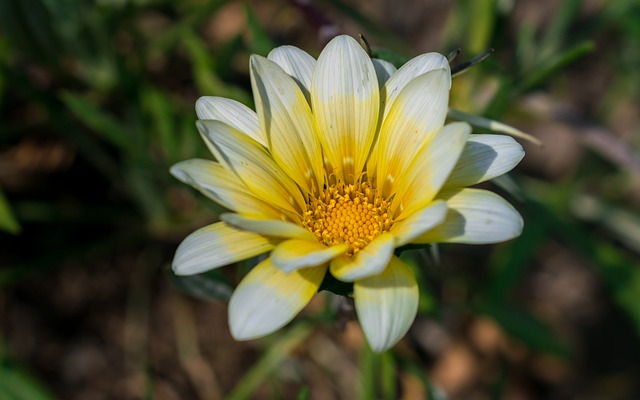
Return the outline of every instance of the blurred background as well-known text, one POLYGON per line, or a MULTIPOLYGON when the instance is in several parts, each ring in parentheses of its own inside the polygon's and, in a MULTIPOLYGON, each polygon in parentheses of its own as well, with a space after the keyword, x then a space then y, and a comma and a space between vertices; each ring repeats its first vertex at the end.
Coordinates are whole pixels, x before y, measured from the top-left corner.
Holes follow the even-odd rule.
POLYGON ((280 0, 260 1, 208 0, 27 0, 0 0, 0 396, 0 400, 104 399, 639 399, 640 391, 640 2, 636 0, 465 0, 280 0), (179 242, 197 228, 215 221, 222 209, 168 175, 168 169, 175 161, 209 156, 195 129, 194 101, 203 94, 230 97, 252 106, 247 59, 284 43, 299 46, 316 57, 326 42, 338 33, 364 34, 378 56, 399 64, 422 52, 463 50, 452 64, 459 65, 489 48, 496 49, 490 57, 454 81, 451 101, 454 108, 509 123, 543 141, 543 148, 522 141, 527 156, 512 173, 486 186, 509 199, 525 217, 522 237, 496 246, 442 245, 438 252, 410 251, 403 256, 414 267, 421 285, 420 314, 407 336, 393 350, 377 356, 368 349, 358 325, 336 296, 322 292, 290 326, 262 340, 238 343, 229 336, 225 301, 251 263, 245 263, 195 277, 177 278, 170 271, 170 261, 179 242))

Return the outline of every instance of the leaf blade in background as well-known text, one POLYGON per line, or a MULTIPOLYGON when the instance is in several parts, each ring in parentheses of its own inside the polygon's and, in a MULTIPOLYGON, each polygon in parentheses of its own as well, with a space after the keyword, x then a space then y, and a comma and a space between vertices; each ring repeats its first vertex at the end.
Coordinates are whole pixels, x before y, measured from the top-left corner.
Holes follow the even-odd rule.
POLYGON ((0 191, 0 229, 15 235, 19 234, 21 231, 21 227, 17 220, 5 195, 1 188, 0 191))

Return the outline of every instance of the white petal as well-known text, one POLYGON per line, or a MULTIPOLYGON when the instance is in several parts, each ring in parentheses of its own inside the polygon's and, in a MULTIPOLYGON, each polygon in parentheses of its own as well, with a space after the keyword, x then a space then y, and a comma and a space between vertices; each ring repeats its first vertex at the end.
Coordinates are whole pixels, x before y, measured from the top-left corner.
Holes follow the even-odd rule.
POLYGON ((310 91, 312 74, 315 68, 316 60, 306 52, 294 46, 281 46, 274 49, 268 54, 267 58, 277 64, 288 74, 294 79, 299 86, 307 101, 310 105, 310 91))
POLYGON ((365 247, 356 254, 352 256, 343 255, 332 260, 330 268, 331 274, 338 279, 344 282, 352 282, 369 276, 378 274, 384 270, 393 254, 394 247, 394 236, 388 233, 384 233, 377 237, 365 247))
POLYGON ((294 182, 282 170, 267 151, 256 142, 223 122, 222 121, 198 121, 196 125, 216 159, 228 170, 233 171, 257 197, 277 207, 299 214, 306 206, 300 191, 294 182))
POLYGON ((199 229, 188 236, 178 247, 172 263, 173 270, 176 275, 192 275, 223 266, 267 252, 274 247, 270 241, 262 236, 257 234, 236 229, 223 222, 219 222, 199 229))
POLYGON ((477 184, 504 174, 514 168, 524 156, 524 151, 521 145, 509 136, 489 134, 477 134, 470 135, 464 148, 459 160, 445 184, 445 188, 462 187, 477 184))
POLYGON ((317 241, 312 241, 295 239, 291 239, 283 242, 278 245, 271 254, 271 259, 274 265, 285 272, 289 272, 303 268, 312 267, 325 264, 348 250, 348 245, 344 244, 335 245, 329 247, 317 241))
POLYGON ((261 215, 273 218, 281 218, 282 214, 271 206, 259 199, 238 179, 236 175, 228 171, 220 164, 212 161, 200 159, 192 159, 180 162, 171 167, 170 171, 172 175, 181 181, 190 185, 225 208, 238 212, 251 215, 261 215))
POLYGON ((377 151, 377 175, 378 187, 384 198, 393 194, 394 182, 400 179, 406 168, 416 155, 432 138, 443 126, 446 116, 449 93, 449 84, 450 74, 448 70, 440 69, 419 76, 406 85, 391 106, 390 110, 381 127, 377 151))
POLYGON ((385 60, 373 58, 371 60, 374 66, 378 80, 379 86, 382 87, 387 81, 397 70, 395 66, 391 63, 385 60))
POLYGON ((237 214, 229 214, 221 214, 220 219, 233 226, 239 229, 256 233, 261 235, 285 238, 296 238, 311 241, 317 240, 314 234, 298 225, 293 223, 281 220, 257 218, 250 217, 237 214))
POLYGON ((447 214, 447 205, 445 201, 439 200, 435 200, 432 204, 417 211, 404 220, 398 221, 391 227, 391 232, 395 238, 395 246, 399 247, 409 243, 417 237, 443 222, 447 214))
POLYGON ((202 96, 196 102, 196 112, 199 120, 219 120, 229 125, 253 139, 264 146, 267 146, 266 136, 261 130, 256 113, 246 106, 234 100, 226 98, 211 96, 202 96))
POLYGON ((394 74, 390 77, 381 91, 381 101, 385 110, 384 115, 385 118, 392 104, 407 84, 415 78, 431 71, 443 69, 448 70, 447 90, 451 87, 450 69, 448 61, 443 55, 436 53, 427 53, 415 57, 406 63, 394 74))
POLYGON ((368 342, 374 351, 381 352, 388 349, 397 343, 407 332, 414 320, 417 313, 419 296, 417 283, 411 270, 398 258, 394 256, 383 273, 354 282, 354 296, 357 315, 368 342))
POLYGON ((415 240, 414 243, 429 243, 446 242, 476 244, 484 244, 502 242, 519 236, 523 227, 523 222, 522 218, 512 205, 496 194, 485 190, 464 188, 460 190, 448 190, 441 193, 437 197, 446 200, 449 211, 443 223, 415 240))
POLYGON ((324 180, 324 170, 320 142, 317 136, 313 117, 308 103, 305 99, 294 80, 275 63, 257 55, 253 55, 250 60, 251 80, 257 110, 263 129, 267 136, 270 150, 274 159, 289 176, 307 193, 312 193, 314 188, 322 187, 324 180))
POLYGON ((318 132, 325 156, 333 168, 337 178, 348 183, 353 182, 362 171, 368 156, 376 132, 380 104, 378 83, 374 67, 368 55, 353 38, 346 36, 338 36, 327 45, 319 56, 312 80, 311 98, 313 112, 316 118, 318 132))
POLYGON ((326 266, 300 270, 287 274, 272 265, 269 258, 252 269, 249 273, 240 283, 234 292, 229 303, 229 325, 232 336, 237 340, 248 340, 267 335, 282 327, 294 318, 310 300, 317 291, 326 273, 326 266))
POLYGON ((393 210, 399 209, 403 212, 398 215, 398 220, 430 203, 443 186, 457 162, 461 154, 470 133, 471 128, 467 123, 457 122, 446 126, 434 136, 432 140, 421 149, 398 181, 396 197, 391 205, 393 210))

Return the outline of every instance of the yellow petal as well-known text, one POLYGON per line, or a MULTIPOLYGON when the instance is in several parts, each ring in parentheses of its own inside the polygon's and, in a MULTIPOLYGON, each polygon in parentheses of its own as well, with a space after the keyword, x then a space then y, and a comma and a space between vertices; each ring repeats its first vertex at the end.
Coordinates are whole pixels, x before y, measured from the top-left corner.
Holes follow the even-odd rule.
POLYGON ((311 267, 326 264, 332 259, 344 253, 348 250, 348 245, 342 244, 329 247, 319 242, 295 239, 291 239, 280 243, 272 253, 271 258, 274 265, 285 272, 289 272, 303 268, 311 267))
POLYGON ((395 222, 391 229, 391 232, 395 238, 395 246, 399 247, 409 243, 424 233, 435 227, 443 222, 447 214, 447 205, 445 201, 441 200, 436 200, 428 206, 421 209, 410 215, 405 219, 395 222))
POLYGON ((311 299, 318 289, 326 273, 326 266, 298 270, 287 274, 277 268, 267 259, 252 269, 249 273, 240 283, 234 292, 229 303, 229 325, 232 336, 237 340, 248 340, 267 335, 282 327, 294 318, 311 299))
POLYGON ((350 184, 361 173, 369 154, 377 127, 379 111, 379 89, 375 69, 368 55, 353 38, 346 36, 338 36, 331 41, 320 54, 313 74, 311 96, 312 107, 324 153, 330 163, 335 169, 336 177, 350 184))
POLYGON ((220 219, 237 228, 266 236, 286 238, 296 238, 308 241, 312 241, 317 240, 314 234, 298 225, 287 221, 272 219, 259 218, 228 213, 230 214, 221 214, 220 219))
POLYGON ((380 273, 384 270, 393 254, 394 247, 394 236, 388 233, 383 233, 356 254, 352 256, 343 255, 332 260, 330 268, 331 274, 338 279, 345 282, 351 282, 373 275, 380 273))
POLYGON ((311 80, 313 72, 315 68, 316 60, 306 52, 294 46, 281 46, 274 49, 268 54, 267 58, 277 64, 288 74, 293 78, 300 88, 308 103, 311 104, 310 95, 311 80))
POLYGON ((377 150, 377 186, 385 198, 391 196, 396 182, 401 176, 410 162, 415 156, 432 138, 442 127, 446 116, 449 93, 448 82, 450 78, 448 70, 440 69, 419 76, 406 85, 393 103, 389 112, 382 125, 377 150))
POLYGON ((264 146, 267 146, 266 136, 262 131, 256 113, 245 105, 234 100, 226 98, 211 96, 202 96, 196 102, 196 112, 199 120, 219 120, 231 126, 264 146))
POLYGON ((299 214, 306 207, 304 199, 294 181, 290 179, 261 145, 235 129, 219 121, 198 121, 196 125, 216 159, 228 170, 234 172, 257 197, 277 207, 299 214))
POLYGON ((355 282, 354 287, 354 295, 356 311, 367 341, 375 352, 381 352, 388 349, 397 343, 407 332, 414 320, 417 313, 419 296, 417 283, 411 270, 398 258, 393 256, 385 270, 381 273, 355 282))
POLYGON ((254 233, 239 230, 230 226, 223 222, 219 222, 199 229, 188 236, 179 246, 172 262, 173 270, 176 275, 192 275, 223 266, 261 254, 271 250, 274 246, 269 240, 262 236, 254 233))
POLYGON ((415 239, 413 243, 432 243, 443 242, 477 244, 484 244, 502 242, 519 236, 523 227, 523 222, 522 218, 512 205, 496 194, 486 190, 465 188, 457 190, 447 190, 437 196, 446 201, 448 208, 447 216, 442 224, 415 239))
POLYGON ((257 55, 252 55, 250 65, 252 86, 258 114, 263 128, 267 135, 270 150, 274 159, 289 176, 307 193, 317 192, 324 182, 324 173, 322 159, 322 152, 309 105, 295 81, 275 63, 257 55))

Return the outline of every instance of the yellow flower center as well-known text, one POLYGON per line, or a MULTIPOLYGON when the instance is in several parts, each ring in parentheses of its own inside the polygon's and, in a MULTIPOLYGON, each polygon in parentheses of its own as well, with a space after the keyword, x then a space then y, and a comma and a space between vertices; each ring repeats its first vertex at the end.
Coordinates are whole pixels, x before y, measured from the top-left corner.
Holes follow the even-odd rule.
POLYGON ((309 197, 308 202, 308 209, 305 213, 303 223, 305 228, 315 234, 319 241, 329 246, 341 243, 349 244, 348 256, 358 252, 380 234, 389 230, 393 222, 389 212, 389 203, 377 195, 377 191, 370 188, 369 183, 365 183, 347 184, 338 183, 326 187, 317 197, 309 197))

